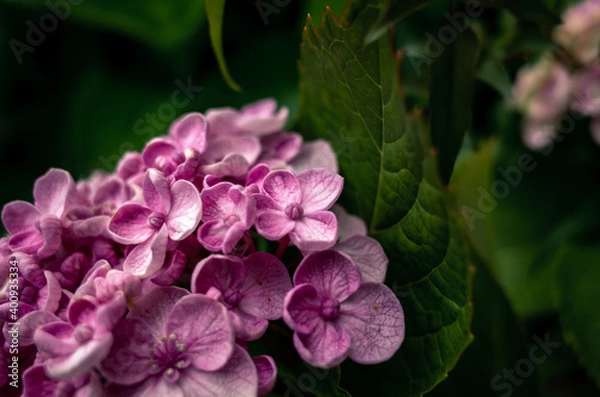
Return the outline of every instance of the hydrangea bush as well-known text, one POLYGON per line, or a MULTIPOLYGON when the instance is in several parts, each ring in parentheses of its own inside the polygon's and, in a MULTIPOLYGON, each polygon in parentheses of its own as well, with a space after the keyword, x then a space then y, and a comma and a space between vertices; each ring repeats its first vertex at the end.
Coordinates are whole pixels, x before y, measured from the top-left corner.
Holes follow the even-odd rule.
MULTIPOLYGON (((0 239, 0 268, 1 290, 0 317, 4 349, 0 350, 0 361, 8 363, 12 328, 19 329, 19 361, 26 396, 160 395, 165 396, 264 396, 274 387, 278 365, 269 355, 250 357, 248 343, 262 338, 271 321, 282 319, 293 332, 293 346, 303 360, 315 367, 330 368, 349 358, 359 363, 370 364, 387 360, 399 349, 404 337, 404 312, 394 293, 383 284, 388 260, 379 243, 368 236, 364 222, 335 204, 344 186, 333 151, 325 141, 303 143, 300 135, 283 130, 289 111, 268 98, 238 110, 227 108, 184 115, 171 124, 167 135, 150 140, 141 153, 125 153, 113 173, 95 172, 87 179, 75 182, 65 170, 51 169, 36 181, 33 189, 34 203, 15 201, 5 205, 1 218, 9 236, 0 239)), ((0 384, 8 394, 8 373, 0 371, 0 384)))
POLYGON ((580 115, 591 118, 590 128, 592 136, 596 143, 600 144, 600 60, 599 56, 600 26, 600 0, 587 0, 569 7, 563 16, 563 23, 554 29, 554 39, 563 48, 555 53, 545 53, 535 65, 520 69, 513 91, 515 105, 524 113, 523 138, 526 145, 532 149, 542 149, 555 140, 561 140, 558 136, 572 128, 573 120, 563 120, 563 116, 569 109, 580 115))

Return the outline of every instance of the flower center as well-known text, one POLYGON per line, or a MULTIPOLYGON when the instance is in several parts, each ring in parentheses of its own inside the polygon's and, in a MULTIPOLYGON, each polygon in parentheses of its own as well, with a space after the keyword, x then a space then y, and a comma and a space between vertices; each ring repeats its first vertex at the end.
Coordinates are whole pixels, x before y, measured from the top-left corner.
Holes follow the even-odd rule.
POLYGON ((172 334, 168 337, 163 337, 159 343, 155 343, 149 353, 151 357, 147 364, 150 364, 150 370, 153 375, 161 372, 165 380, 172 383, 176 382, 180 376, 180 371, 189 366, 191 362, 186 352, 187 346, 179 342, 176 334, 172 334))
POLYGON ((240 221, 239 217, 235 215, 231 215, 224 219, 224 221, 225 225, 229 228, 233 226, 236 223, 240 221))
POLYGON ((161 228, 161 227, 164 223, 165 219, 164 214, 163 214, 159 212, 153 212, 148 218, 147 222, 148 226, 157 230, 161 228))
POLYGON ((74 338, 80 343, 84 343, 92 339, 93 335, 93 329, 88 325, 84 324, 80 324, 75 327, 74 334, 74 338))
POLYGON ((294 203, 287 206, 285 210, 286 215, 293 220, 296 220, 302 217, 304 212, 302 207, 298 204, 294 203))
POLYGON ((322 302, 320 312, 322 317, 326 319, 331 319, 331 320, 335 319, 339 316, 340 304, 337 300, 333 299, 326 299, 322 302))
POLYGON ((241 299, 242 296, 239 290, 235 289, 236 290, 227 290, 224 294, 224 299, 225 303, 231 307, 233 307, 237 305, 241 299))

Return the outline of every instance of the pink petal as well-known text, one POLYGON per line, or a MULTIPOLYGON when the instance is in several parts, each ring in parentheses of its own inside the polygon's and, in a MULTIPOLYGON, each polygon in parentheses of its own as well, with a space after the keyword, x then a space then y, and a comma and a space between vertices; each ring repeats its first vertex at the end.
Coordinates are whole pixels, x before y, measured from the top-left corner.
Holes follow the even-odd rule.
POLYGON ((7 231, 12 235, 32 229, 35 227, 35 222, 40 218, 41 214, 39 210, 36 207, 29 203, 24 201, 14 201, 5 205, 2 211, 2 220, 7 231))
POLYGON ((113 340, 112 333, 99 340, 92 340, 82 345, 71 354, 65 357, 61 357, 49 360, 45 363, 47 372, 49 376, 58 379, 64 379, 73 378, 84 374, 90 371, 104 359, 109 353, 113 340))
POLYGON ((221 304, 212 299, 202 295, 195 294, 184 297, 174 305, 169 315, 166 325, 166 331, 167 335, 175 334, 180 342, 186 345, 194 366, 198 369, 206 371, 214 371, 223 367, 232 356, 234 344, 234 335, 226 308, 221 304))
POLYGON ((248 132, 258 135, 264 135, 281 130, 285 125, 289 112, 287 108, 283 107, 275 114, 277 105, 275 101, 269 98, 244 106, 241 110, 241 116, 236 121, 236 125, 241 131, 248 132))
POLYGON ((122 202, 128 199, 127 194, 127 186, 123 180, 124 179, 114 176, 100 186, 93 196, 93 205, 100 205, 106 203, 111 203, 122 202))
POLYGON ((164 171, 173 171, 167 167, 173 167, 171 164, 166 165, 160 164, 162 159, 167 159, 171 160, 173 156, 177 153, 178 149, 175 143, 171 139, 165 138, 154 138, 147 144, 142 153, 143 161, 146 167, 150 168, 157 167, 163 168, 166 166, 167 168, 164 171))
POLYGON ((310 334, 304 334, 294 333, 293 342, 298 352, 304 361, 316 367, 326 368, 330 368, 339 364, 347 357, 351 341, 350 337, 346 331, 339 325, 335 322, 327 321, 320 321, 310 334))
POLYGON ((187 257, 181 250, 176 250, 167 254, 166 262, 166 266, 159 270, 151 280, 154 283, 161 286, 168 286, 175 283, 175 282, 181 275, 187 263, 187 257))
POLYGON ((380 244, 375 240, 369 237, 365 236, 356 235, 345 240, 337 244, 334 248, 348 255, 358 268, 361 274, 363 282, 377 282, 384 283, 388 263, 388 259, 380 244))
MULTIPOLYGON (((34 344, 34 334, 37 329, 51 322, 60 322, 59 318, 55 315, 47 311, 38 310, 38 311, 31 312, 26 314, 19 319, 20 324, 19 331, 19 346, 28 346, 34 344)), ((11 329, 7 327, 4 332, 6 340, 10 340, 9 335, 5 332, 11 329)), ((10 323, 4 323, 7 325, 10 323)))
POLYGON ((189 295, 189 291, 178 287, 171 286, 157 288, 146 294, 139 300, 135 304, 129 313, 128 318, 137 318, 147 323, 146 328, 150 325, 149 330, 157 339, 164 336, 167 317, 174 304, 182 298, 189 295))
POLYGON ((275 170, 266 176, 263 182, 263 190, 268 195, 284 210, 289 204, 297 204, 301 202, 302 198, 302 194, 301 187, 297 178, 292 172, 285 170, 275 170))
POLYGON ((245 229, 249 229, 254 223, 256 215, 256 207, 255 200, 250 193, 240 186, 232 186, 228 192, 228 196, 234 206, 231 214, 236 215, 243 225, 245 229))
POLYGON ((258 378, 258 396, 265 396, 272 391, 275 385, 277 376, 277 367, 272 357, 265 355, 255 357, 252 359, 257 370, 258 378))
POLYGON ((192 274, 191 283, 191 289, 192 293, 205 294, 213 286, 223 293, 228 290, 234 288, 238 288, 244 276, 245 268, 242 260, 233 256, 216 255, 214 253, 197 264, 192 274))
POLYGON ((44 273, 46 280, 46 284, 38 293, 37 302, 39 309, 54 313, 57 311, 62 294, 62 290, 60 284, 52 272, 46 270, 44 273))
POLYGON ((242 156, 248 164, 252 164, 256 162, 261 151, 261 146, 259 140, 252 136, 238 136, 234 139, 219 139, 211 142, 209 150, 205 154, 206 158, 208 162, 215 162, 219 159, 224 159, 227 155, 234 154, 242 156))
POLYGON ((28 231, 19 233, 12 236, 9 240, 9 247, 14 251, 19 251, 26 254, 33 254, 37 253, 37 250, 43 246, 44 242, 43 237, 40 231, 35 229, 28 231))
POLYGON ((77 300, 71 303, 68 309, 68 317, 69 321, 72 325, 76 326, 80 324, 91 324, 95 315, 96 311, 98 307, 96 303, 92 302, 89 296, 84 298, 77 300))
POLYGON ((70 323, 62 322, 56 322, 48 323, 35 331, 34 338, 38 350, 51 356, 60 356, 72 353, 79 345, 77 341, 73 338, 73 332, 74 328, 70 323))
POLYGON ((270 168, 265 164, 260 163, 262 164, 258 164, 249 170, 246 180, 246 187, 254 184, 262 188, 263 181, 266 176, 270 172, 270 168))
POLYGON ((332 147, 328 142, 321 140, 315 141, 303 144, 298 155, 289 163, 296 174, 298 174, 306 170, 317 168, 324 168, 336 173, 338 172, 338 167, 336 155, 332 147))
POLYGON ((157 271, 163 264, 165 259, 168 240, 168 230, 166 225, 163 225, 160 230, 141 244, 135 247, 126 258, 123 264, 123 270, 142 278, 150 275, 157 271))
POLYGON ((263 212, 268 210, 283 211, 283 208, 278 204, 269 196, 265 194, 259 193, 254 193, 253 197, 256 203, 256 209, 258 213, 263 212))
POLYGON ((400 346, 404 338, 405 328, 403 310, 395 295, 388 287, 379 283, 363 283, 357 291, 347 300, 341 304, 340 315, 337 322, 350 334, 351 342, 348 354, 351 359, 361 364, 372 364, 381 362, 391 358, 400 346))
POLYGON ((232 176, 237 177, 241 177, 247 172, 250 165, 248 161, 243 155, 236 153, 231 153, 226 155, 221 161, 203 166, 201 171, 207 174, 219 177, 232 176))
POLYGON ((207 372, 193 368, 188 368, 181 378, 179 383, 186 396, 208 396, 231 397, 256 397, 258 388, 258 381, 256 368, 247 352, 239 346, 235 345, 231 357, 223 367, 215 371, 207 372))
POLYGON ((334 250, 327 250, 313 253, 305 257, 295 272, 293 280, 296 286, 304 283, 308 283, 314 286, 322 298, 330 298, 335 299, 341 302, 345 300, 359 288, 361 282, 360 273, 356 267, 348 257, 334 250))
POLYGON ((94 321, 90 325, 94 326, 95 330, 95 337, 104 337, 104 335, 111 333, 113 329, 123 317, 127 311, 127 304, 125 298, 125 293, 122 291, 117 291, 111 300, 99 305, 96 314, 94 321))
POLYGON ((145 168, 144 162, 141 154, 136 152, 126 152, 120 160, 116 168, 116 174, 120 177, 126 180, 136 175, 140 174, 144 172, 145 168))
MULTIPOLYGON (((146 322, 138 318, 126 318, 120 322, 113 332, 114 342, 109 353, 98 367, 103 376, 111 382, 115 382, 124 385, 130 385, 141 381, 149 375, 151 365, 148 361, 150 357, 149 353, 152 348, 155 341, 160 340, 152 334, 150 327, 155 324, 146 322)), ((155 302, 160 305, 162 302, 155 302)))
MULTIPOLYGON (((173 383, 160 376, 151 376, 141 383, 132 387, 128 390, 123 391, 121 387, 118 388, 118 391, 123 393, 113 397, 129 397, 129 396, 144 397, 164 396, 173 397, 188 397, 184 393, 178 382, 173 383)), ((112 389, 110 396, 112 397, 112 389)))
POLYGON ((247 229, 241 222, 237 222, 231 226, 227 231, 224 238, 222 248, 224 254, 228 254, 232 251, 243 236, 247 229))
POLYGON ((265 136, 261 138, 261 144, 263 148, 263 152, 258 162, 264 162, 275 163, 279 162, 284 164, 289 161, 297 155, 301 147, 302 142, 302 138, 299 134, 293 133, 277 132, 265 136))
POLYGON ((75 185, 73 180, 69 173, 60 169, 50 169, 46 174, 38 179, 35 184, 34 189, 35 206, 45 215, 53 215, 60 218, 64 210, 67 199, 70 192, 75 190, 75 185))
POLYGON ((326 210, 330 208, 340 196, 344 183, 342 177, 337 174, 325 169, 310 169, 303 172, 297 176, 302 193, 302 199, 301 203, 305 213, 311 213, 317 211, 326 210))
POLYGON ((259 234, 269 240, 278 240, 280 239, 292 231, 296 227, 296 223, 283 213, 278 211, 269 210, 258 215, 255 225, 259 234))
POLYGON ((284 302, 283 319, 290 328, 297 332, 306 334, 311 333, 318 323, 323 321, 320 314, 321 309, 322 299, 317 290, 313 285, 307 284, 299 284, 286 295, 284 302))
POLYGON ((37 255, 41 258, 47 258, 55 254, 61 245, 62 227, 61 221, 57 218, 53 216, 46 216, 41 219, 39 223, 39 228, 42 234, 44 241, 44 243, 41 248, 37 251, 37 255))
POLYGON ((302 251, 313 251, 324 250, 333 246, 338 237, 337 232, 337 221, 334 214, 328 211, 319 211, 307 214, 302 218, 296 221, 294 230, 290 232, 290 240, 302 251))
POLYGON ((339 241, 341 242, 351 237, 356 235, 365 236, 367 235, 367 229, 365 224, 363 220, 356 216, 351 215, 341 206, 336 204, 330 209, 335 215, 337 220, 338 226, 338 233, 339 241))
POLYGON ((206 111, 206 119, 208 123, 208 132, 209 136, 214 137, 237 133, 231 122, 238 117, 238 113, 235 109, 229 108, 219 108, 217 109, 210 109, 206 111))
POLYGON ((72 223, 70 227, 70 231, 74 237, 97 237, 103 235, 108 229, 108 225, 110 221, 111 217, 107 215, 101 215, 99 216, 94 216, 88 219, 83 220, 72 223))
POLYGON ((139 244, 149 238, 157 231, 148 225, 148 218, 153 213, 151 209, 140 205, 131 203, 132 204, 126 204, 120 207, 111 218, 108 225, 108 230, 116 241, 123 244, 139 244))
POLYGON ((282 315, 283 304, 286 293, 292 289, 292 286, 288 271, 281 261, 273 255, 263 252, 255 252, 247 257, 245 260, 246 271, 244 279, 239 289, 243 296, 238 306, 247 313, 251 314, 257 317, 272 320, 280 319, 282 315))
POLYGON ((181 241, 191 234, 195 230, 199 223, 202 216, 202 204, 199 192, 193 184, 184 180, 179 180, 174 183, 171 189, 171 209, 167 216, 166 222, 169 230, 169 237, 175 241, 181 241))
POLYGON ((149 169, 145 175, 143 183, 143 195, 145 202, 150 209, 165 214, 169 213, 171 206, 171 196, 168 182, 165 176, 155 169, 149 169))
POLYGON ((215 252, 220 251, 222 248, 228 229, 224 223, 220 220, 214 220, 202 224, 198 231, 198 240, 207 250, 215 252))
POLYGON ((169 130, 169 135, 184 149, 193 149, 202 154, 206 148, 206 137, 207 123, 205 117, 199 113, 189 113, 182 116, 173 122, 169 130))
POLYGON ((229 313, 232 325, 235 331, 235 336, 236 340, 251 341, 256 340, 263 336, 267 329, 269 323, 268 320, 251 315, 237 308, 233 308, 229 313))
POLYGON ((234 205, 228 197, 228 191, 234 185, 229 182, 220 182, 213 186, 203 189, 201 196, 203 207, 203 215, 202 220, 205 222, 223 219, 231 214, 232 214, 234 205))

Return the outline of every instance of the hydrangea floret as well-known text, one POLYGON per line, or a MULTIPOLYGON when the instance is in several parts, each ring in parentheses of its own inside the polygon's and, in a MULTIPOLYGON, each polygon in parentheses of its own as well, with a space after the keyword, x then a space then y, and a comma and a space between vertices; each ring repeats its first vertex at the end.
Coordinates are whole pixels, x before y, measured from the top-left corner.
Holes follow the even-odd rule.
MULTIPOLYGON (((0 362, 12 360, 8 342, 15 323, 19 324, 20 341, 19 360, 22 396, 52 395, 257 396, 267 395, 277 384, 277 357, 282 352, 251 357, 252 346, 265 338, 282 338, 301 359, 316 367, 331 368, 347 358, 367 365, 387 360, 399 349, 404 337, 404 319, 401 303, 384 283, 388 260, 380 244, 368 235, 364 222, 336 204, 344 185, 333 150, 326 141, 303 142, 300 134, 283 130, 289 111, 269 98, 238 109, 224 108, 186 114, 174 121, 164 136, 154 138, 139 152, 125 153, 113 173, 96 171, 87 179, 76 181, 65 170, 51 169, 35 182, 33 204, 18 200, 4 205, 1 218, 8 235, 0 239, 0 321, 2 328, 0 362)), ((0 395, 14 395, 7 372, 0 373, 0 395)))

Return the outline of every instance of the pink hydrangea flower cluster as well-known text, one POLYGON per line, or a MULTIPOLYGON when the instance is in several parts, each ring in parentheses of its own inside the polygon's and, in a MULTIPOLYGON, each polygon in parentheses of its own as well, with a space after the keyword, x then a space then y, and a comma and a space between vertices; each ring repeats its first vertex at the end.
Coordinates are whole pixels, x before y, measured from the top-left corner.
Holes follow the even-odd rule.
MULTIPOLYGON (((278 369, 270 356, 250 357, 247 344, 264 336, 270 322, 282 319, 293 332, 293 344, 302 359, 315 366, 329 368, 349 358, 360 363, 376 363, 389 359, 401 345, 404 335, 403 310, 395 295, 383 284, 388 261, 380 245, 367 235, 365 224, 335 204, 343 188, 343 178, 337 174, 336 158, 326 141, 303 143, 300 135, 283 131, 288 112, 271 100, 263 100, 240 109, 216 109, 182 116, 171 125, 167 135, 150 140, 141 153, 126 153, 112 174, 96 172, 88 179, 77 182, 65 171, 53 168, 35 182, 33 204, 14 200, 2 210, 2 220, 9 236, 0 239, 0 322, 2 326, 0 363, 10 363, 15 353, 10 348, 14 331, 18 330, 18 359, 26 396, 150 395, 165 396, 265 396, 274 386, 278 369), (259 241, 276 252, 258 252, 259 241)), ((11 395, 7 365, 1 364, 0 395, 11 395)))
POLYGON ((570 109, 577 113, 591 118, 591 133, 595 141, 600 145, 600 62, 599 58, 600 38, 600 0, 587 0, 570 7, 563 16, 563 23, 554 30, 554 39, 566 51, 561 58, 547 52, 537 64, 520 70, 513 90, 513 97, 515 104, 525 115, 523 134, 525 144, 532 149, 540 149, 549 145, 562 131, 569 122, 562 123, 561 117, 570 109))

